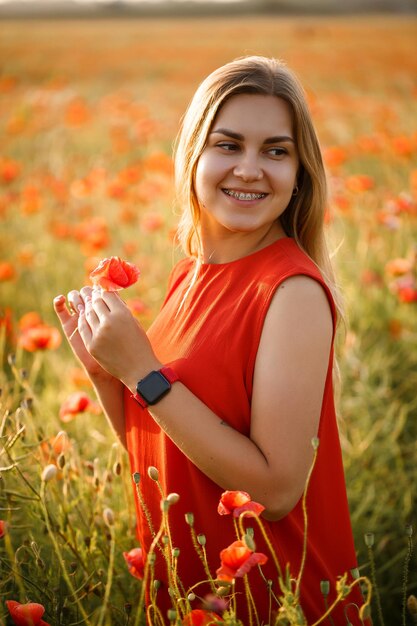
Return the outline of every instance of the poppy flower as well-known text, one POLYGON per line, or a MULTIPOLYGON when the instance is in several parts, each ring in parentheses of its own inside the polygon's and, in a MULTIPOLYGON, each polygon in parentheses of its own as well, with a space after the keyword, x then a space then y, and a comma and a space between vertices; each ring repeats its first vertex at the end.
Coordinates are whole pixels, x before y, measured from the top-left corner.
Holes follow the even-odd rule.
POLYGON ((129 287, 138 280, 140 272, 136 266, 116 256, 103 259, 95 269, 91 272, 90 277, 94 284, 108 291, 117 291, 129 287))
POLYGON ((256 553, 249 549, 243 541, 239 540, 234 542, 220 553, 221 565, 216 572, 218 579, 231 582, 236 578, 242 577, 250 571, 252 567, 266 563, 268 557, 262 553, 256 553))
POLYGON ((18 322, 19 328, 22 331, 42 325, 43 325, 43 321, 39 314, 35 311, 30 311, 22 316, 18 322))
POLYGON ((0 261, 0 281, 6 281, 14 279, 16 275, 16 273, 15 269, 11 263, 6 261, 2 261, 1 263, 0 261))
POLYGON ((143 580, 145 563, 144 562, 143 552, 141 548, 135 548, 127 552, 122 552, 128 567, 128 571, 129 571, 131 575, 141 580, 143 580))
POLYGON ((225 491, 222 495, 219 502, 217 511, 221 515, 225 515, 233 513, 233 517, 238 517, 242 512, 249 511, 253 512, 255 515, 259 515, 265 508, 264 506, 251 500, 250 496, 247 492, 241 491, 225 491))
POLYGON ((0 539, 3 538, 7 531, 7 525, 5 521, 0 519, 0 539))
POLYGON ((45 611, 43 605, 36 603, 32 603, 22 604, 14 600, 10 600, 5 602, 15 626, 51 626, 41 619, 45 611))
POLYGON ((70 394, 60 407, 59 416, 61 420, 66 423, 72 421, 77 414, 87 412, 87 411, 98 415, 101 411, 100 406, 95 402, 83 391, 77 391, 70 394))
POLYGON ((207 611, 202 609, 194 609, 183 618, 182 623, 183 626, 213 626, 224 621, 220 616, 215 613, 211 611, 207 611))
POLYGON ((40 350, 56 349, 61 343, 61 336, 57 328, 44 324, 25 329, 19 337, 19 345, 25 350, 29 352, 33 352, 40 350))

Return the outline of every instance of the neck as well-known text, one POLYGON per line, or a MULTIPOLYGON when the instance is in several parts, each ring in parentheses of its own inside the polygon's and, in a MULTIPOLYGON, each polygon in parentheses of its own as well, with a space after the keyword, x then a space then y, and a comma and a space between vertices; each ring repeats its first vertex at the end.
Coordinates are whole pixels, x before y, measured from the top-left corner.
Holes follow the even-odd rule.
POLYGON ((285 232, 279 223, 276 223, 263 232, 237 233, 227 233, 222 238, 209 236, 211 234, 201 229, 201 236, 203 256, 202 261, 208 264, 218 264, 231 262, 249 255, 271 244, 285 236, 285 232))

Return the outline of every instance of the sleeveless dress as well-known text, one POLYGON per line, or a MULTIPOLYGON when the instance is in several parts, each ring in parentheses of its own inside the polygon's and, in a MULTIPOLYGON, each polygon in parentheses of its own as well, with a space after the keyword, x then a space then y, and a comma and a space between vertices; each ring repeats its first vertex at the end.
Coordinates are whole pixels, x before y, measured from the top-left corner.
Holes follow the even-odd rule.
MULTIPOLYGON (((295 275, 306 275, 320 283, 327 295, 334 322, 337 316, 331 294, 316 266, 291 238, 286 237, 250 255, 225 264, 203 264, 198 277, 181 309, 181 303, 194 271, 194 260, 187 258, 181 260, 172 270, 164 303, 148 334, 158 358, 177 372, 181 381, 217 415, 235 429, 249 437, 254 366, 265 317, 273 295, 283 280, 295 275)), ((179 502, 170 508, 169 515, 173 546, 180 548, 178 572, 185 590, 208 577, 194 547, 185 514, 193 512, 195 534, 205 534, 208 565, 214 578, 220 565, 220 552, 237 539, 232 516, 217 514, 217 508, 223 489, 200 471, 163 432, 148 413, 137 404, 126 389, 125 406, 127 441, 132 472, 140 472, 140 487, 155 528, 159 527, 161 516, 161 497, 156 484, 147 475, 148 466, 156 466, 165 495, 176 491, 180 496, 179 502)), ((308 520, 306 560, 301 581, 301 604, 309 624, 313 624, 334 600, 336 578, 357 567, 348 507, 333 395, 332 378, 333 346, 329 361, 318 433, 320 444, 306 499, 308 520), (330 581, 330 592, 326 599, 321 592, 320 581, 330 581)), ((302 503, 302 498, 285 518, 274 522, 262 521, 284 573, 288 563, 291 577, 297 577, 302 561, 304 530, 302 503)), ((270 600, 267 585, 256 567, 247 576, 261 625, 269 623, 270 600)), ((363 605, 362 596, 357 585, 346 601, 332 612, 333 624, 346 626, 348 616, 352 625, 361 624, 355 604, 363 605)), ((262 568, 266 580, 272 580, 274 594, 280 595, 277 570, 254 520, 245 523, 253 528, 256 550, 270 557, 262 568)), ((161 555, 157 553, 156 576, 162 583, 158 593, 158 605, 166 619, 166 610, 172 607, 167 587, 166 565, 161 555)), ((135 491, 138 539, 146 554, 153 539, 135 491)), ((236 579, 238 615, 245 625, 249 625, 243 579, 236 579)), ((208 586, 193 588, 196 595, 202 597, 211 590, 208 586)), ((272 611, 279 606, 273 600, 272 611)), ((282 365, 277 362, 277 376, 282 365)), ((196 599, 192 608, 200 607, 196 599)))

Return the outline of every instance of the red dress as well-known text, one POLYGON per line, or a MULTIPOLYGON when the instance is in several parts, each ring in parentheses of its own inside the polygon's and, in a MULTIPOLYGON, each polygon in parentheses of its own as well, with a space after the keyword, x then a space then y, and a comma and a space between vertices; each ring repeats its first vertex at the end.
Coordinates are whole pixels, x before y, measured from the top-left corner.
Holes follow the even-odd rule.
MULTIPOLYGON (((253 254, 226 264, 204 264, 181 310, 180 305, 194 269, 194 260, 186 258, 180 261, 171 273, 166 297, 160 312, 148 333, 158 358, 177 372, 181 381, 217 415, 239 432, 249 435, 254 366, 264 320, 273 295, 282 281, 293 275, 307 275, 320 283, 327 294, 334 321, 336 314, 332 297, 316 266, 291 238, 283 238, 253 254)), ((213 578, 220 563, 219 552, 237 539, 231 516, 219 516, 217 506, 223 489, 201 472, 161 430, 146 410, 142 409, 126 392, 125 401, 127 440, 132 472, 140 472, 141 489, 155 527, 160 527, 160 496, 156 484, 147 476, 147 467, 154 466, 158 468, 164 493, 180 493, 180 501, 169 509, 173 545, 180 548, 178 572, 185 589, 208 577, 193 547, 189 527, 185 521, 185 514, 193 512, 195 533, 205 533, 207 558, 213 578)), ((333 395, 332 379, 333 349, 329 362, 318 434, 320 445, 307 496, 308 525, 306 562, 301 584, 301 604, 309 623, 316 621, 325 611, 325 601, 320 589, 320 581, 330 580, 330 592, 326 603, 332 603, 336 578, 357 567, 348 507, 333 395)), ((294 578, 299 574, 303 547, 304 525, 301 499, 291 512, 280 521, 263 523, 284 572, 287 563, 294 578)), ((261 624, 269 624, 269 598, 267 586, 255 567, 248 578, 261 624)), ((346 625, 345 609, 352 624, 360 624, 352 603, 362 604, 362 597, 358 589, 332 615, 335 626, 346 625)), ((164 616, 171 604, 167 589, 165 564, 160 554, 157 558, 157 576, 163 583, 158 593, 158 603, 164 616)), ((138 504, 138 538, 145 551, 149 548, 151 537, 147 522, 138 504)), ((246 624, 246 601, 241 578, 237 583, 238 615, 246 624)), ((267 564, 262 566, 266 579, 272 579, 275 593, 280 595, 273 559, 269 557, 267 564)), ((253 520, 247 524, 255 529, 256 551, 270 555, 253 520)), ((199 586, 194 593, 203 597, 209 589, 199 586)))

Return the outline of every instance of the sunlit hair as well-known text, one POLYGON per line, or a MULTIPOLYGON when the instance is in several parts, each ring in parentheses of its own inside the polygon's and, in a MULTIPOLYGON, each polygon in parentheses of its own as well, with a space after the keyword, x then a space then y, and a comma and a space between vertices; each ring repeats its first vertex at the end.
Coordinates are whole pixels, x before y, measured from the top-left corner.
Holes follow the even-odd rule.
POLYGON ((182 210, 179 228, 179 239, 186 254, 196 258, 196 277, 202 260, 202 251, 199 231, 200 217, 200 208, 195 189, 195 174, 199 158, 205 148, 209 134, 218 113, 227 100, 238 94, 258 94, 279 97, 288 103, 292 111, 293 131, 299 158, 299 169, 297 177, 298 194, 292 197, 286 209, 279 219, 287 235, 293 238, 319 268, 334 296, 335 301, 340 313, 340 298, 336 287, 324 233, 324 221, 327 198, 327 182, 319 142, 313 125, 304 90, 294 73, 280 60, 258 56, 249 56, 234 60, 211 73, 199 86, 183 118, 175 149, 175 174, 177 197, 182 210))

